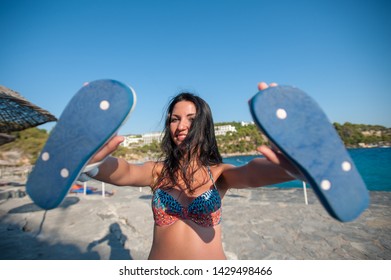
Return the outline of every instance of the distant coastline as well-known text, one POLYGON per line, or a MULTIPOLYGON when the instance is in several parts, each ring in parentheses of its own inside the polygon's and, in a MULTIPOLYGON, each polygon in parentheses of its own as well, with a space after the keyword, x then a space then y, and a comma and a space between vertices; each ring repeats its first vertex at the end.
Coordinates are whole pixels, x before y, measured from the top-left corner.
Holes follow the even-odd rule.
MULTIPOLYGON (((382 143, 380 144, 373 144, 360 146, 358 145, 354 145, 346 146, 346 149, 363 149, 382 148, 391 148, 391 143, 385 143, 387 144, 382 143)), ((220 155, 224 158, 236 157, 241 156, 252 156, 261 155, 261 154, 255 151, 254 152, 238 153, 223 153, 220 155)))
MULTIPOLYGON (((260 132, 254 123, 234 122, 228 123, 215 123, 217 141, 221 155, 224 157, 245 156, 257 155, 256 148, 261 145, 267 145, 269 140, 260 132)), ((33 165, 35 162, 49 135, 45 129, 33 128, 11 134, 17 139, 15 141, 0 146, 0 165, 33 165)), ((347 149, 364 148, 391 147, 391 128, 387 128, 383 126, 375 125, 352 124, 347 122, 341 125, 337 123, 333 124, 336 130, 347 149)), ((117 157, 120 157, 132 162, 141 162, 158 159, 160 155, 160 148, 159 137, 153 138, 154 134, 139 135, 139 138, 151 141, 140 143, 133 135, 128 135, 128 145, 119 147, 113 155, 117 157)))

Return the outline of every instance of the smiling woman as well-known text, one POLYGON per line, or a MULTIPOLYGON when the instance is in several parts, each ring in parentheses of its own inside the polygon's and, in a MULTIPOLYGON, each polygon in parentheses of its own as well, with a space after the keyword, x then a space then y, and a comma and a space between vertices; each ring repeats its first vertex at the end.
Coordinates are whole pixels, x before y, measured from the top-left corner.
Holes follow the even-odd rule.
POLYGON ((191 181, 195 171, 201 166, 209 166, 222 163, 222 158, 218 150, 214 130, 214 124, 211 111, 209 105, 201 98, 190 93, 181 93, 172 99, 167 113, 164 134, 162 141, 162 151, 165 158, 163 170, 157 181, 161 183, 167 179, 163 178, 170 178, 170 182, 164 182, 175 185, 178 183, 177 178, 174 174, 180 172, 182 180, 188 190, 192 192, 191 181))
POLYGON ((196 115, 196 110, 195 105, 191 102, 187 101, 183 101, 178 103, 171 115, 170 122, 170 126, 171 136, 176 145, 180 145, 185 139, 190 129, 192 123, 196 115))
MULTIPOLYGON (((174 97, 169 104, 165 118, 165 126, 163 138, 161 143, 162 155, 162 161, 148 162, 141 165, 135 165, 114 157, 108 157, 99 168, 96 179, 120 186, 149 186, 153 192, 152 201, 152 210, 155 223, 153 239, 149 259, 226 259, 222 244, 222 200, 229 188, 258 187, 294 179, 281 168, 280 164, 275 164, 264 158, 255 159, 244 166, 238 167, 223 163, 218 148, 214 130, 214 124, 210 107, 203 99, 193 94, 185 92, 174 97)), ((115 136, 93 158, 90 163, 102 160, 115 150, 123 139, 115 136)), ((290 165, 284 165, 289 169, 290 165)))

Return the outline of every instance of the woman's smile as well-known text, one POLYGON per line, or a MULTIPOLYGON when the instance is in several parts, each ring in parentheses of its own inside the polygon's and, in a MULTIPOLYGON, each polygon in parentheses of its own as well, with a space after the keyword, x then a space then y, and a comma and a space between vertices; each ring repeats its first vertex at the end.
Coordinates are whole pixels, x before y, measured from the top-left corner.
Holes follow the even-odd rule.
POLYGON ((182 143, 186 138, 190 130, 193 121, 196 115, 196 107, 192 102, 188 101, 179 101, 174 107, 170 119, 170 130, 171 136, 175 144, 178 145, 182 143))

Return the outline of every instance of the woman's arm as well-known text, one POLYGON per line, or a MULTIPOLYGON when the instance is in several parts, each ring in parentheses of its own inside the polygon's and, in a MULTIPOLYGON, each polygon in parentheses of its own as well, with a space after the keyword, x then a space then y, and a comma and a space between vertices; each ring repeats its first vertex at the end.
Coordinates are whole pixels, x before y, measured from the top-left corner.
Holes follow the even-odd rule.
POLYGON ((147 162, 140 165, 128 163, 126 160, 108 156, 114 152, 123 141, 125 139, 121 136, 115 136, 104 145, 92 158, 89 163, 92 164, 100 161, 104 161, 99 166, 99 172, 93 177, 95 179, 115 185, 120 186, 152 186, 154 179, 154 175, 156 163, 154 162, 147 162))
POLYGON ((251 161, 247 164, 243 166, 239 167, 229 166, 223 171, 222 178, 223 185, 227 188, 250 188, 266 186, 279 183, 290 181, 295 179, 287 173, 283 168, 271 162, 264 158, 256 158, 251 161))
POLYGON ((266 158, 258 158, 254 159, 244 166, 238 167, 227 165, 225 166, 221 177, 219 178, 222 185, 228 188, 260 187, 290 181, 296 179, 290 174, 298 174, 296 168, 281 154, 273 150, 266 146, 260 146, 257 150, 263 154, 266 158))
POLYGON ((136 186, 140 187, 145 186, 152 186, 154 179, 153 175, 156 162, 147 162, 140 165, 132 164, 127 162, 126 160, 113 157, 108 157, 99 167, 99 173, 93 178, 107 183, 119 186, 136 186))

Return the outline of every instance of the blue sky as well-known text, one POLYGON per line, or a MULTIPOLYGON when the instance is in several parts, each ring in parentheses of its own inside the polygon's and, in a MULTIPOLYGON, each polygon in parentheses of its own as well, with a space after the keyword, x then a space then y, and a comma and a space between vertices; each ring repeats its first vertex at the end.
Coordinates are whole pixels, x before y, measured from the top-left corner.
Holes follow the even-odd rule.
MULTIPOLYGON (((332 122, 346 122, 383 125, 391 128, 391 18, 391 2, 371 0, 353 1, 342 0, 328 1, 200 0, 136 0, 94 0, 56 0, 0 0, 0 84, 16 90, 29 100, 59 117, 74 93, 78 91, 84 82, 105 78, 117 79, 132 86, 138 94, 138 101, 135 111, 120 131, 121 134, 142 133, 161 130, 164 109, 171 97, 183 90, 194 92, 204 98, 212 108, 215 122, 228 121, 251 121, 247 102, 257 91, 257 83, 263 81, 296 86, 310 94, 322 107, 332 122)), ((54 127, 52 123, 40 127, 48 129, 54 127)))

